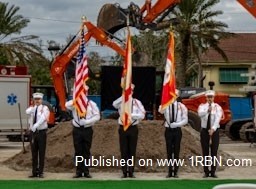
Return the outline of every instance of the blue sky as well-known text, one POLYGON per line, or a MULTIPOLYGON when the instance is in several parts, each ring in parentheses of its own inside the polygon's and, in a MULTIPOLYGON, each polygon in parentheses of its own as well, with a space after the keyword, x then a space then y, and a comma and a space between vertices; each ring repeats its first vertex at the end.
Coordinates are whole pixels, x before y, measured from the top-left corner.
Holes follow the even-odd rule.
MULTIPOLYGON (((96 24, 98 14, 103 4, 108 3, 119 3, 124 9, 128 5, 130 1, 124 0, 50 0, 0 0, 3 2, 7 2, 11 5, 13 4, 20 7, 20 11, 18 13, 31 20, 27 27, 22 31, 22 35, 28 35, 32 34, 40 37, 45 45, 47 40, 53 40, 60 44, 64 44, 68 36, 76 34, 80 26, 82 16, 85 15, 88 19, 90 21, 96 24)), ((256 19, 251 15, 235 0, 221 0, 216 9, 221 10, 225 13, 217 19, 227 23, 229 26, 229 31, 236 32, 256 32, 256 19)), ((101 52, 105 56, 112 55, 114 51, 111 51, 105 47, 99 47, 91 43, 88 48, 92 50, 101 52)), ((133 2, 141 6, 145 0, 133 0, 133 2)), ((156 0, 152 0, 153 4, 157 1, 156 0)))

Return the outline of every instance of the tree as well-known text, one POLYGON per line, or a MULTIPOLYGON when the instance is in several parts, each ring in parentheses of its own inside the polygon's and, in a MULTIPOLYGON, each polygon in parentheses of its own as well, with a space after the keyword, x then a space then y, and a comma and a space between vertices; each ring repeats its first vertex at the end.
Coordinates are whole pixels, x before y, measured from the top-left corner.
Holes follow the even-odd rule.
POLYGON ((20 8, 13 5, 7 6, 10 4, 6 3, 0 2, 0 54, 1 58, 0 59, 0 64, 19 65, 30 65, 35 57, 43 61, 47 61, 47 59, 42 55, 42 51, 40 46, 40 42, 37 36, 33 35, 21 36, 14 38, 10 38, 14 34, 20 34, 22 29, 26 27, 29 22, 30 21, 22 16, 17 14, 20 8))
POLYGON ((36 35, 19 36, 15 38, 11 36, 15 34, 20 34, 22 29, 26 27, 30 20, 24 18, 22 15, 17 14, 20 8, 13 5, 9 6, 9 4, 0 2, 0 64, 7 65, 17 65, 28 66, 29 72, 32 76, 32 84, 51 84, 50 73, 50 61, 43 56, 41 41, 36 35))
POLYGON ((162 70, 163 69, 165 65, 166 55, 166 50, 168 41, 168 37, 167 33, 163 32, 143 31, 145 32, 140 32, 140 34, 132 37, 132 44, 134 48, 136 51, 133 57, 134 60, 136 60, 136 53, 140 52, 138 59, 139 59, 143 58, 141 52, 146 54, 148 58, 147 59, 148 62, 144 63, 150 66, 155 66, 158 70, 162 70))
POLYGON ((180 87, 186 86, 186 78, 188 75, 187 69, 190 65, 190 64, 195 62, 195 59, 197 59, 199 64, 199 69, 198 73, 199 77, 199 81, 202 77, 202 72, 200 55, 204 52, 211 47, 221 54, 224 59, 227 60, 225 53, 218 45, 220 40, 231 36, 231 33, 224 31, 228 27, 225 23, 218 21, 214 20, 215 17, 221 15, 222 11, 217 10, 213 10, 213 8, 220 0, 183 0, 178 6, 170 15, 172 17, 176 17, 179 24, 173 27, 176 32, 177 36, 177 41, 179 41, 179 48, 177 49, 179 53, 179 60, 176 64, 176 69, 177 81, 180 81, 176 84, 180 87))

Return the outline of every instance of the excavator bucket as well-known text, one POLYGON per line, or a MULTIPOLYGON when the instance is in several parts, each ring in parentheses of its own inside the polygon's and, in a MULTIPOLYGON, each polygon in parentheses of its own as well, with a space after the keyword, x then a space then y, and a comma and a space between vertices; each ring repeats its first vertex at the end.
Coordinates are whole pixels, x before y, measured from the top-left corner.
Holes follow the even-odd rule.
POLYGON ((102 29, 106 32, 113 34, 117 31, 126 26, 126 22, 127 18, 126 17, 125 10, 121 8, 118 4, 107 4, 103 5, 99 13, 97 20, 97 26, 102 29))

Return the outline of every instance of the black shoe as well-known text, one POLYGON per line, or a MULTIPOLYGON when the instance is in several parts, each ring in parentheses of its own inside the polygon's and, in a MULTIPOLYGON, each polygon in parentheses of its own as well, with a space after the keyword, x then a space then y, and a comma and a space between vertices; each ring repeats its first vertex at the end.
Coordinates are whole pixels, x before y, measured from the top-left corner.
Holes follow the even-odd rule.
POLYGON ((89 174, 84 174, 84 177, 87 178, 91 178, 93 177, 89 174))
POLYGON ((172 172, 169 172, 166 176, 166 178, 168 178, 172 177, 172 172))
POLYGON ((33 175, 28 176, 28 178, 37 178, 39 176, 35 174, 31 174, 33 175))
POLYGON ((178 174, 175 173, 174 176, 174 178, 179 178, 178 174))
POLYGON ((137 178, 133 175, 135 174, 129 174, 129 178, 137 178))
POLYGON ((40 178, 44 178, 44 175, 43 174, 39 174, 38 177, 40 178))
POLYGON ((82 174, 77 174, 72 177, 74 178, 78 178, 82 177, 82 174))
POLYGON ((203 176, 203 178, 208 178, 209 176, 209 174, 205 173, 203 176))
POLYGON ((124 174, 120 177, 123 178, 127 178, 127 174, 124 174))
POLYGON ((212 176, 210 177, 214 178, 218 178, 218 176, 214 173, 210 175, 212 176))

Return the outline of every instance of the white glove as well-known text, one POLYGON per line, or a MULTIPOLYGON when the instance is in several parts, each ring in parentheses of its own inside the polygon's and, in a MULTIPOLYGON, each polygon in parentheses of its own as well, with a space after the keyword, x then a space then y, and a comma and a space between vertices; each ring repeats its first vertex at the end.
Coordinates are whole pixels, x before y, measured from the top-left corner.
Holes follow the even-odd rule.
POLYGON ((33 125, 31 130, 34 132, 36 131, 36 129, 40 126, 36 123, 33 125))
POLYGON ((160 105, 158 109, 158 112, 162 114, 163 114, 163 111, 161 110, 162 106, 160 105))
POLYGON ((131 114, 133 120, 134 119, 136 120, 140 118, 139 115, 140 114, 131 114))
POLYGON ((31 131, 34 132, 36 131, 36 127, 34 126, 32 126, 31 131))
POLYGON ((174 123, 172 123, 170 124, 171 128, 177 128, 175 121, 174 123))
POLYGON ((89 120, 82 118, 84 119, 80 119, 80 123, 78 124, 82 125, 86 125, 89 124, 89 120))

